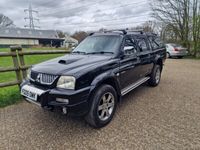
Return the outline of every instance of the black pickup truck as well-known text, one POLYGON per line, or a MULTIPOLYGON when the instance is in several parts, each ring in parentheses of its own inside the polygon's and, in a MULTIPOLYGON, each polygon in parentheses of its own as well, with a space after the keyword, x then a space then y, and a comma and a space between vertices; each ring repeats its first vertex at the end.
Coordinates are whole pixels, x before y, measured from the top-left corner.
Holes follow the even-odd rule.
POLYGON ((116 109, 117 103, 121 101, 123 96, 147 81, 150 86, 156 86, 160 83, 161 74, 166 57, 166 49, 163 43, 159 39, 156 34, 150 33, 146 33, 142 31, 118 30, 113 30, 111 31, 92 33, 71 52, 70 54, 54 59, 35 65, 28 71, 27 79, 21 84, 21 93, 25 98, 28 101, 47 109, 54 110, 54 108, 60 109, 65 114, 70 114, 84 116, 86 121, 92 126, 98 128, 102 127, 108 124, 112 119, 116 109))

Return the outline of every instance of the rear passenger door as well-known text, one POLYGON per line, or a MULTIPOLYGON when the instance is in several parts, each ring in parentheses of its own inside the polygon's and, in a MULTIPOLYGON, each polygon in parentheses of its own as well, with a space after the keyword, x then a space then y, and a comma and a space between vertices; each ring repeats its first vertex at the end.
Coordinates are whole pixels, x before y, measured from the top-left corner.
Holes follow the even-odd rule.
POLYGON ((150 44, 152 48, 152 54, 151 54, 152 56, 151 61, 153 61, 157 58, 156 57, 166 58, 166 46, 164 44, 158 37, 154 36, 149 36, 148 38, 150 42, 150 44))
POLYGON ((152 68, 153 66, 153 62, 151 60, 151 51, 152 51, 150 47, 146 37, 144 36, 140 36, 142 37, 138 37, 136 38, 139 49, 139 51, 137 55, 140 59, 141 63, 140 66, 141 64, 141 71, 140 78, 144 77, 151 73, 152 68))

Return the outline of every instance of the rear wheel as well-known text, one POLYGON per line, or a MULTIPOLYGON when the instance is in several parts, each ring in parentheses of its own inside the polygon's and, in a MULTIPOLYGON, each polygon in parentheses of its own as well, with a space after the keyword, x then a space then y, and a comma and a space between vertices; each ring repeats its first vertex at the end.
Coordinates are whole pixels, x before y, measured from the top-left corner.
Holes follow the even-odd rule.
POLYGON ((170 58, 171 57, 169 52, 167 52, 167 58, 170 58))
POLYGON ((116 109, 117 99, 117 95, 115 90, 112 86, 108 85, 102 85, 96 90, 92 97, 92 104, 89 113, 86 115, 85 120, 92 126, 96 128, 100 128, 106 126, 112 119, 116 109))
POLYGON ((150 78, 148 82, 149 85, 152 86, 156 86, 160 83, 161 75, 161 66, 159 65, 155 65, 152 72, 150 76, 150 78))

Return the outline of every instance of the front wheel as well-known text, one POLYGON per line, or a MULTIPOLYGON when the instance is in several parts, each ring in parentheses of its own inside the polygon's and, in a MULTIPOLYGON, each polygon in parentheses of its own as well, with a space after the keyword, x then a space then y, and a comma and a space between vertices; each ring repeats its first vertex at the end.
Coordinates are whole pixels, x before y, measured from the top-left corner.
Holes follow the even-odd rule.
POLYGON ((150 78, 148 82, 149 85, 152 86, 156 86, 160 83, 161 75, 161 69, 160 65, 155 65, 150 76, 150 78))
POLYGON ((87 123, 96 128, 100 128, 106 126, 112 119, 116 109, 117 99, 117 95, 115 90, 112 86, 108 85, 102 85, 95 91, 92 97, 92 102, 91 107, 89 112, 86 116, 85 119, 87 123))

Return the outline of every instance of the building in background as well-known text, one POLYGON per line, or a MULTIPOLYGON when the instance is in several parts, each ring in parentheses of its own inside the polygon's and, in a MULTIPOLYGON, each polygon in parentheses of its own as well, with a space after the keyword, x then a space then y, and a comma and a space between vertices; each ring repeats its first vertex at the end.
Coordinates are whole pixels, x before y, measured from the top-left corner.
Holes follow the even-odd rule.
POLYGON ((59 38, 59 37, 56 31, 52 30, 39 30, 31 29, 13 28, 0 28, 0 47, 9 47, 9 46, 18 44, 24 46, 40 46, 57 47, 61 47, 64 43, 65 39, 59 38))
POLYGON ((70 48, 71 47, 79 45, 78 44, 78 40, 75 39, 67 35, 65 35, 65 39, 63 47, 70 48))

